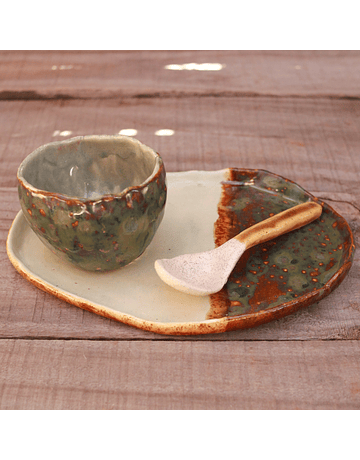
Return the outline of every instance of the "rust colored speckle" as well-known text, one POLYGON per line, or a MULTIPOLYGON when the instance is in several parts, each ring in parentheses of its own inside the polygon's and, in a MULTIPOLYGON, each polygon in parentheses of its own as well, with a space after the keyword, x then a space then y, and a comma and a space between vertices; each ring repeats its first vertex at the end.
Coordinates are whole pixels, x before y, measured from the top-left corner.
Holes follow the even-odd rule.
POLYGON ((326 271, 327 271, 332 268, 335 264, 335 259, 333 258, 331 258, 329 263, 328 263, 326 267, 326 271))
POLYGON ((42 209, 39 210, 39 211, 41 215, 45 217, 46 215, 45 211, 42 209))
POLYGON ((73 228, 77 227, 79 223, 80 222, 76 221, 72 223, 73 228))
POLYGON ((27 209, 28 212, 31 217, 32 215, 32 210, 31 209, 27 209))
POLYGON ((34 208, 36 207, 35 204, 32 204, 32 208, 36 209, 34 208))
POLYGON ((46 232, 44 228, 42 226, 40 229, 42 233, 45 233, 46 232))
POLYGON ((275 280, 270 282, 266 277, 266 275, 262 275, 259 279, 259 284, 255 291, 253 296, 249 299, 249 303, 251 307, 256 306, 259 302, 261 303, 264 299, 268 302, 277 298, 282 295, 286 294, 280 288, 275 280))

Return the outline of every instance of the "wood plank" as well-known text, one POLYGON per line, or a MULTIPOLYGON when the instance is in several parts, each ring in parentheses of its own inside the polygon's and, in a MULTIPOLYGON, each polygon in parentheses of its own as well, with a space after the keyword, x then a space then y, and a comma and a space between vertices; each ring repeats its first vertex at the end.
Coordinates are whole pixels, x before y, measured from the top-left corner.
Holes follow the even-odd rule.
POLYGON ((184 93, 197 95, 225 93, 240 96, 248 95, 305 96, 360 97, 360 51, 192 51, 183 51, 0 51, 0 98, 6 99, 17 98, 23 99, 65 97, 113 97, 117 95, 147 96, 175 94, 180 95, 184 93), (220 71, 170 70, 164 67, 173 64, 182 65, 188 63, 219 63, 224 66, 220 71))
POLYGON ((67 410, 109 409, 194 410, 212 409, 219 410, 355 410, 360 408, 360 345, 359 341, 335 342, 200 342, 87 341, 39 340, 0 340, 0 359, 2 366, 0 377, 0 410, 67 410))
MULTIPOLYGON (((0 201, 3 205, 0 209, 0 261, 1 267, 0 300, 0 337, 75 338, 106 339, 121 339, 168 340, 169 337, 139 330, 79 309, 39 290, 19 275, 8 260, 5 248, 5 240, 12 221, 20 207, 15 189, 2 189, 0 193, 0 201)), ((273 340, 360 339, 360 253, 356 252, 352 269, 343 283, 329 296, 319 303, 280 320, 252 329, 208 336, 178 337, 175 340, 237 340, 273 340)), ((360 240, 360 212, 351 202, 359 203, 358 197, 343 194, 327 193, 323 198, 327 199, 331 205, 347 219, 351 226, 358 244, 360 240)))
POLYGON ((15 187, 17 166, 33 149, 45 143, 67 138, 58 134, 70 131, 72 136, 91 134, 115 134, 124 128, 137 128, 139 139, 160 152, 164 159, 167 171, 200 170, 214 170, 229 167, 258 168, 266 169, 293 180, 308 190, 356 194, 360 194, 360 174, 359 135, 360 101, 259 98, 209 98, 100 100, 96 101, 0 101, 0 187, 15 187), (175 131, 174 136, 162 137, 155 135, 156 130, 167 128, 175 131))

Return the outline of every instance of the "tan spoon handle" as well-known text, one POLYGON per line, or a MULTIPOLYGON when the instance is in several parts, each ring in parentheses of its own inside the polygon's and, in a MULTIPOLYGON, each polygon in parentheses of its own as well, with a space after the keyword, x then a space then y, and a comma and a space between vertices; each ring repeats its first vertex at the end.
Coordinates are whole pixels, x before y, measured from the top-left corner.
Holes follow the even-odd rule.
POLYGON ((322 206, 315 202, 310 201, 293 207, 250 227, 233 238, 245 244, 246 248, 248 248, 275 238, 278 236, 299 228, 311 222, 320 216, 322 212, 322 206))

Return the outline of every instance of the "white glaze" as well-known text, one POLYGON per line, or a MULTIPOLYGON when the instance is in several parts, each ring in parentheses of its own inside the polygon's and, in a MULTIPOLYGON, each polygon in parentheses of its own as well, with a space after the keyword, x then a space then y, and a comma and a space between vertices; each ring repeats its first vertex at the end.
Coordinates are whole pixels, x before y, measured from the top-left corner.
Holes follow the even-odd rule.
POLYGON ((159 258, 174 257, 181 254, 198 251, 205 251, 214 246, 214 223, 218 216, 217 208, 221 194, 221 182, 227 179, 228 169, 219 171, 192 171, 167 174, 168 188, 168 200, 163 220, 152 242, 142 256, 124 268, 109 273, 93 273, 84 271, 62 261, 44 246, 28 226, 21 212, 16 219, 9 235, 8 248, 12 257, 20 267, 30 278, 38 280, 50 290, 67 294, 94 307, 106 311, 107 315, 116 317, 114 312, 146 321, 152 321, 158 323, 183 323, 204 321, 210 308, 209 297, 200 297, 190 296, 173 289, 161 281, 154 268, 154 261, 159 258))

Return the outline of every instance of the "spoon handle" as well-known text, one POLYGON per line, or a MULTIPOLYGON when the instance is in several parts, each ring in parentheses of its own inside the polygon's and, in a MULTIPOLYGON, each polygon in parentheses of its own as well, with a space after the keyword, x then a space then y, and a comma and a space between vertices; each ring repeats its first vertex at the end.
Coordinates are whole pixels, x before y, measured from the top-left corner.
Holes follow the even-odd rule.
POLYGON ((248 228, 233 238, 244 244, 248 248, 275 238, 281 235, 301 227, 311 222, 320 216, 322 212, 322 206, 316 202, 310 201, 298 205, 286 210, 248 228))

